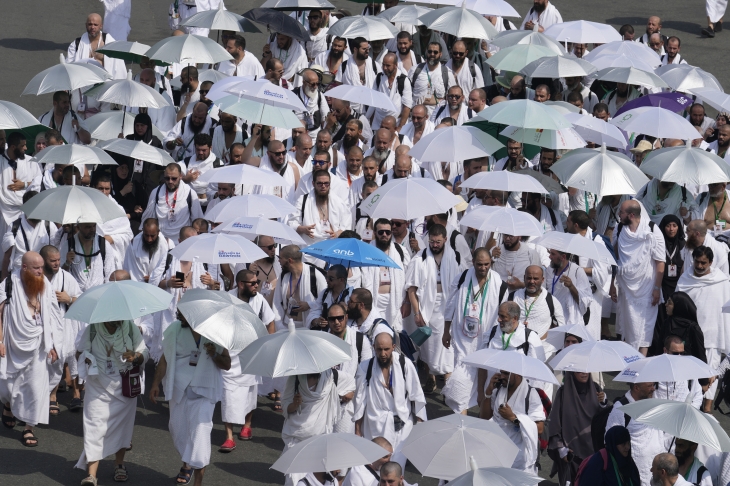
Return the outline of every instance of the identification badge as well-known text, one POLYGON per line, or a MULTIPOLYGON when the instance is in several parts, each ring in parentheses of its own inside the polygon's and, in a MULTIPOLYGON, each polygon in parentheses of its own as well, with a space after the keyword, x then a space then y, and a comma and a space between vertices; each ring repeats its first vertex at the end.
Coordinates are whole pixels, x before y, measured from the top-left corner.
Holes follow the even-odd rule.
POLYGON ((175 222, 176 218, 175 212, 171 210, 168 215, 168 221, 172 223, 173 222, 175 222))
POLYGON ((725 225, 726 225, 726 221, 724 220, 715 220, 715 231, 724 231, 725 225))
POLYGON ((480 310, 478 303, 474 302, 469 307, 468 312, 468 316, 471 317, 478 318, 480 310))
POLYGON ((274 189, 274 195, 280 198, 282 198, 283 197, 282 192, 282 187, 280 186, 276 186, 274 189))
POLYGON ((657 203, 653 209, 652 214, 654 215, 658 214, 662 214, 664 212, 664 208, 662 204, 657 203))
POLYGON ((197 366, 199 360, 200 354, 200 350, 196 349, 196 350, 192 351, 190 356, 189 363, 190 366, 197 366))
POLYGON ((391 283, 390 272, 388 268, 381 268, 380 271, 380 285, 388 284, 389 285, 391 283))
POLYGON ((472 339, 477 337, 479 325, 479 321, 478 317, 466 316, 464 319, 463 332, 465 336, 472 339))
POLYGON ((80 102, 77 106, 77 111, 80 112, 85 112, 86 110, 86 105, 84 102, 80 102))
POLYGON ((368 241, 372 241, 373 237, 373 230, 369 229, 365 229, 362 236, 363 240, 368 241))
POLYGON ((143 161, 138 159, 135 159, 134 162, 134 167, 133 172, 136 173, 142 173, 143 169, 143 161))
POLYGON ((670 264, 668 268, 668 277, 677 277, 677 265, 670 264))
POLYGON ((115 372, 113 363, 111 359, 107 359, 106 361, 105 368, 105 372, 107 375, 111 375, 115 372))
POLYGON ((299 304, 296 300, 292 299, 290 300, 289 301, 289 313, 290 317, 296 317, 299 312, 300 305, 299 304))
POLYGON ((267 281, 266 283, 265 281, 261 287, 260 292, 263 296, 267 296, 271 293, 272 287, 271 289, 271 284, 267 281))
POLYGON ((34 320, 36 325, 38 326, 42 326, 43 325, 40 313, 35 313, 33 317, 34 320))

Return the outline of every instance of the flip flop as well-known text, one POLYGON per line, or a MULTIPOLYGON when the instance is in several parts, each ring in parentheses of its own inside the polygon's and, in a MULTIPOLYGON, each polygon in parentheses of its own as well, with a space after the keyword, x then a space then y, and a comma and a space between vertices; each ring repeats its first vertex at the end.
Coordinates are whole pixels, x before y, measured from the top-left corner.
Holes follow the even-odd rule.
POLYGON ((219 452, 225 453, 229 453, 236 449, 236 445, 234 441, 230 439, 225 439, 227 440, 223 443, 219 449, 219 452))
POLYGON ((128 474, 124 465, 119 465, 115 467, 113 478, 115 482, 126 482, 128 479, 128 474))

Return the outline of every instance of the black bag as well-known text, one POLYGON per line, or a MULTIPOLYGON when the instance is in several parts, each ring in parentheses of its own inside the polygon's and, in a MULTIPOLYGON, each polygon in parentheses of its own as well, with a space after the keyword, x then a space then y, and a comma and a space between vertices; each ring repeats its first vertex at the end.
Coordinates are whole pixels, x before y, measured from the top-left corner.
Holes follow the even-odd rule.
POLYGON ((726 371, 724 375, 720 379, 718 386, 718 394, 715 402, 714 409, 717 410, 724 415, 728 415, 720 409, 720 405, 724 402, 730 405, 730 371, 726 371))
MULTIPOLYGON (((605 447, 605 435, 608 418, 616 402, 618 402, 624 405, 628 404, 628 400, 625 396, 621 396, 610 406, 602 408, 593 418, 591 422, 591 435, 593 447, 596 453, 605 447)), ((625 426, 628 426, 631 419, 628 415, 624 414, 625 418, 625 426)))

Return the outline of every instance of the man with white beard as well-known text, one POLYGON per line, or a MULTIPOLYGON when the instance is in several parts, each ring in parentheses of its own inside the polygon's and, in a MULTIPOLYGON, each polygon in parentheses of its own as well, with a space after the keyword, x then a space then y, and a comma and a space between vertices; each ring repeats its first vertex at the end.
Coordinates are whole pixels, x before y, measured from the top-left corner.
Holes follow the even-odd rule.
POLYGON ((432 122, 438 126, 446 118, 450 118, 456 121, 456 125, 461 125, 469 120, 474 115, 470 107, 469 109, 464 101, 463 89, 460 86, 456 85, 448 88, 447 94, 444 101, 440 102, 434 109, 430 118, 432 122))
MULTIPOLYGON (((697 306, 697 320, 703 332, 708 366, 714 369, 719 368, 722 353, 730 349, 730 316, 722 312, 722 305, 730 300, 730 282, 726 274, 713 267, 714 253, 712 249, 701 245, 692 252, 692 272, 683 274, 679 279, 676 290, 686 292, 697 306)), ((703 410, 709 413, 712 409, 712 402, 715 396, 717 387, 717 380, 713 377, 711 387, 705 395, 703 410)), ((687 259, 684 264, 689 266, 687 259)))
POLYGON ((302 45, 291 37, 281 33, 277 33, 274 40, 264 46, 262 64, 266 64, 269 59, 275 58, 282 62, 284 71, 282 76, 287 82, 289 89, 296 87, 301 86, 301 78, 297 73, 308 66, 307 54, 302 45))
POLYGON ((370 440, 376 437, 383 437, 391 443, 393 448, 393 460, 405 466, 406 458, 401 451, 402 444, 408 437, 415 423, 427 420, 425 398, 419 382, 418 373, 413 363, 395 350, 395 339, 389 332, 381 332, 374 337, 374 357, 361 363, 356 373, 355 417, 355 434, 370 440))
POLYGON ((466 270, 450 283, 449 296, 444 313, 445 324, 442 343, 445 348, 450 349, 453 343, 454 359, 454 370, 442 391, 446 404, 456 413, 466 414, 468 409, 477 405, 477 368, 462 364, 463 357, 482 348, 484 335, 496 318, 500 301, 504 296, 502 278, 491 269, 492 259, 486 248, 479 248, 474 252, 473 267, 466 270))
POLYGON ((168 252, 171 248, 167 238, 161 236, 158 221, 154 218, 148 218, 143 223, 141 232, 134 238, 125 255, 123 269, 129 272, 132 280, 151 284, 157 286, 163 276, 165 268, 168 252))
MULTIPOLYGON (((115 269, 121 267, 128 247, 134 236, 131 229, 129 218, 125 215, 105 222, 97 224, 97 233, 103 237, 114 252, 115 264, 115 269)), ((124 210, 111 195, 112 188, 110 175, 102 174, 96 179, 95 188, 104 194, 112 202, 117 205, 123 215, 124 210)))
POLYGON ((330 109, 325 97, 319 89, 319 77, 315 71, 311 69, 304 69, 301 75, 303 85, 292 90, 298 96, 305 108, 305 112, 297 113, 297 117, 307 125, 305 127, 310 137, 315 138, 322 127, 329 113, 330 109))
MULTIPOLYGON (((237 355, 232 357, 230 369, 222 371, 223 385, 223 397, 221 401, 221 413, 226 431, 226 439, 219 449, 220 452, 232 452, 236 447, 233 437, 233 424, 243 424, 238 436, 239 440, 252 440, 252 415, 257 406, 257 392, 261 379, 254 375, 242 374, 240 361, 237 355)), ((275 316, 270 306, 258 291, 259 283, 254 272, 247 270, 240 270, 236 276, 236 286, 228 293, 247 303, 268 329, 273 334, 275 316)))
POLYGON ((44 260, 37 252, 28 252, 23 256, 20 272, 11 274, 0 285, 0 310, 2 317, 0 329, 0 400, 3 404, 2 423, 11 429, 20 421, 26 422, 21 441, 27 447, 37 447, 38 440, 33 433, 33 428, 38 424, 47 424, 49 417, 48 399, 50 395, 49 378, 49 364, 55 363, 64 352, 64 335, 57 300, 50 284, 43 275, 44 260))
POLYGON ((391 149, 395 135, 385 128, 381 128, 376 131, 374 143, 373 147, 366 151, 364 155, 374 157, 378 163, 378 171, 381 175, 394 166, 395 162, 395 150, 391 149))
POLYGON ((103 236, 97 235, 96 223, 78 223, 76 234, 69 233, 67 237, 62 237, 60 244, 61 257, 65 256, 63 268, 71 273, 79 284, 82 292, 93 287, 100 285, 108 281, 110 275, 116 268, 114 255, 103 236))
MULTIPOLYGON (((11 245, 5 253, 9 263, 7 270, 11 272, 16 268, 20 268, 22 256, 28 251, 34 251, 38 252, 44 246, 56 243, 58 233, 58 229, 56 225, 46 221, 42 221, 35 219, 27 219, 25 213, 21 213, 20 217, 10 225, 3 239, 3 246, 11 245)), ((35 191, 27 191, 23 196, 24 203, 37 194, 35 191)))
POLYGON ((372 439, 373 443, 378 445, 388 451, 388 454, 368 465, 359 466, 355 466, 350 469, 341 486, 379 486, 380 482, 380 477, 379 473, 382 466, 389 461, 393 452, 393 448, 389 441, 382 437, 376 437, 372 439))
POLYGON ((442 340, 445 330, 445 317, 446 303, 450 295, 450 283, 459 276, 463 269, 450 245, 448 245, 446 227, 436 223, 428 231, 428 248, 411 260, 406 277, 406 286, 415 322, 418 327, 429 326, 433 334, 420 348, 420 359, 428 365, 430 374, 424 387, 425 393, 433 393, 436 387, 435 375, 444 375, 446 381, 454 370, 454 350, 445 347, 442 340))
MULTIPOLYGON (((709 248, 713 251, 714 257, 712 261, 712 268, 716 269, 723 275, 728 276, 729 270, 727 246, 723 243, 717 241, 712 235, 708 233, 708 227, 705 221, 697 219, 690 222, 686 228, 686 243, 684 247, 681 251, 681 257, 684 262, 690 262, 692 259, 692 254, 695 249, 701 246, 709 248)), ((693 269, 691 265, 684 265, 684 273, 692 273, 693 269)))

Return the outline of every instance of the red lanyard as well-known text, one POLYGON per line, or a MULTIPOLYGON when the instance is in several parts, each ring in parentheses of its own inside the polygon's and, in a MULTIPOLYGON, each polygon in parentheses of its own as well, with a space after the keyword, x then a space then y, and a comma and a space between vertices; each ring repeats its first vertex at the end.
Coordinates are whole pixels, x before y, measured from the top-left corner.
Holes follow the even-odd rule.
POLYGON ((175 212, 174 211, 176 204, 177 194, 178 190, 177 188, 174 194, 172 206, 170 206, 168 197, 169 193, 170 192, 166 190, 165 198, 166 204, 170 209, 171 212, 175 212))

